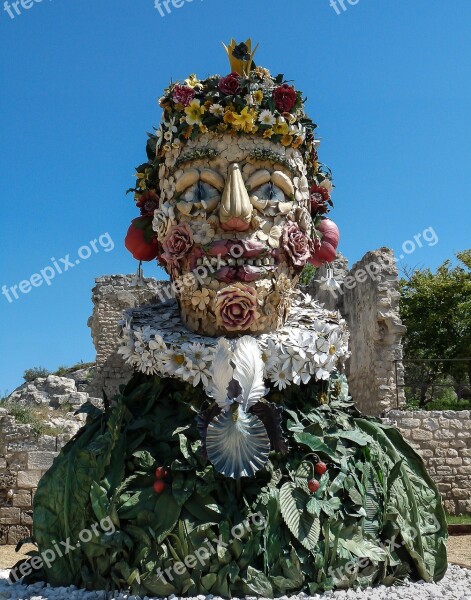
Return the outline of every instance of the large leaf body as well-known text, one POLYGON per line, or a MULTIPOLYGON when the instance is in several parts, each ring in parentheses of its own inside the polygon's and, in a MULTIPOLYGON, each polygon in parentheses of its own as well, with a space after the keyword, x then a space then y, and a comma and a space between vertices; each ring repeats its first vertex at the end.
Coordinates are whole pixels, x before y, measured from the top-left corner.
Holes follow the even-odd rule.
MULTIPOLYGON (((82 532, 95 524, 106 523, 92 538, 28 579, 45 579, 54 586, 73 584, 90 589, 127 590, 136 595, 157 595, 280 596, 304 591, 309 594, 355 586, 390 585, 406 579, 440 580, 446 569, 446 524, 440 497, 419 456, 396 431, 374 419, 362 417, 347 400, 344 383, 336 375, 328 392, 330 404, 320 404, 317 399, 325 390, 325 383, 289 387, 281 393, 271 390, 265 401, 282 407, 282 426, 289 452, 270 451, 266 464, 253 476, 236 481, 217 472, 205 454, 195 417, 209 407, 203 387, 196 388, 175 380, 136 375, 107 414, 89 414, 89 422, 63 450, 40 482, 35 498, 33 535, 40 553, 67 539, 76 545, 82 532), (214 544, 204 560, 172 572, 173 566, 217 538, 226 546, 214 544), (321 478, 319 491, 311 495, 306 484, 314 475, 312 464, 316 456, 327 462, 329 469, 321 478), (159 495, 152 490, 157 466, 165 466, 169 473, 165 490, 159 495), (157 572, 170 568, 173 577, 162 581, 157 572), (265 520, 260 527, 250 521, 258 513, 265 520), (231 531, 237 525, 237 536, 231 531)), ((272 444, 277 426, 275 421, 270 425, 272 444)), ((217 418, 217 410, 206 419, 217 418)))

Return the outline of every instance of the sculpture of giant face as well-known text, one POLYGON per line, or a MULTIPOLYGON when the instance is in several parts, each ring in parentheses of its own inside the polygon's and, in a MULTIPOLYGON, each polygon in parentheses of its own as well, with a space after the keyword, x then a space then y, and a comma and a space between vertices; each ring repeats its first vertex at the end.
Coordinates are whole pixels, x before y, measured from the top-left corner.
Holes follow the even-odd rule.
POLYGON ((310 196, 305 166, 300 151, 250 135, 211 134, 202 134, 182 147, 178 144, 168 153, 159 173, 161 195, 159 208, 154 213, 153 228, 161 245, 161 259, 171 277, 185 324, 192 331, 210 336, 268 332, 279 328, 286 320, 299 273, 312 254, 312 221, 309 210, 310 196))

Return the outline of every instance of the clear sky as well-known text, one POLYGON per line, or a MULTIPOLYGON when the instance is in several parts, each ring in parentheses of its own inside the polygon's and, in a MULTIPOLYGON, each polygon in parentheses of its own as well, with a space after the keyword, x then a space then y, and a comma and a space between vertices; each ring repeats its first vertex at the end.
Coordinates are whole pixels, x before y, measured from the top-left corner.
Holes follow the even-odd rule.
MULTIPOLYGON (((160 121, 157 99, 168 82, 196 72, 200 77, 229 71, 221 41, 253 39, 261 43, 255 62, 294 81, 307 94, 309 114, 319 125, 321 160, 332 167, 336 186, 332 217, 342 229, 340 249, 353 263, 369 250, 388 245, 401 255, 404 242, 408 254, 400 264, 436 267, 445 259, 470 246, 471 108, 471 0, 349 0, 331 7, 328 0, 183 0, 163 18, 151 0, 27 0, 6 11, 0 1, 1 88, 0 109, 1 153, 0 180, 2 239, 0 286, 15 286, 56 261, 61 267, 76 260, 80 248, 83 260, 50 282, 11 299, 0 295, 1 338, 0 392, 14 389, 26 368, 41 365, 50 369, 95 358, 87 322, 92 310, 91 291, 96 275, 134 272, 136 264, 121 243, 129 223, 136 214, 132 199, 124 191, 134 183, 134 167, 145 160, 146 132, 160 121), (414 237, 427 230, 426 242, 414 243, 414 237)), ((150 263, 145 270, 147 277, 163 275, 150 263)))

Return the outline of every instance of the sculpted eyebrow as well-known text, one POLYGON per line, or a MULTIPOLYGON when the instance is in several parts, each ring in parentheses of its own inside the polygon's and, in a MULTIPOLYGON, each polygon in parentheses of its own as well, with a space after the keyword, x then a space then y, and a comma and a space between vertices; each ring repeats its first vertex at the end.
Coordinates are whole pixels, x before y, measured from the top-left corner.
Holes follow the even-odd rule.
POLYGON ((201 149, 196 149, 190 152, 183 155, 177 160, 175 164, 175 168, 179 167, 183 165, 196 160, 207 159, 212 159, 218 156, 219 154, 217 150, 210 148, 205 148, 201 149))

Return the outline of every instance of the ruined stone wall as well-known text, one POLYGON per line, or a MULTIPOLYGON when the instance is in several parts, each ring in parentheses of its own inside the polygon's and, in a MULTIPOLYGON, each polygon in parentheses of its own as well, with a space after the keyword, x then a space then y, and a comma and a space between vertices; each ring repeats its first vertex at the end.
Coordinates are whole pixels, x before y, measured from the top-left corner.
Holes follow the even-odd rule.
POLYGON ((405 399, 403 391, 402 338, 406 330, 400 319, 399 310, 398 271, 393 253, 389 248, 382 248, 378 250, 369 252, 348 271, 348 261, 341 255, 329 267, 333 269, 335 278, 342 287, 339 291, 328 291, 321 289, 319 281, 326 276, 327 267, 320 269, 309 287, 309 292, 321 303, 331 310, 338 310, 346 320, 351 334, 350 341, 351 357, 347 363, 347 373, 351 393, 358 408, 365 414, 376 416, 404 404, 405 399), (397 374, 398 387, 396 385, 396 368, 397 374))
POLYGON ((122 319, 124 310, 128 308, 151 303, 163 284, 153 279, 144 279, 141 286, 132 285, 135 279, 135 275, 112 275, 96 278, 96 284, 92 291, 92 299, 94 306, 93 314, 88 323, 96 350, 96 365, 97 375, 92 385, 93 395, 101 398, 104 390, 108 398, 112 398, 118 391, 120 385, 128 382, 132 375, 132 369, 124 363, 121 356, 117 354, 118 342, 118 322, 122 319))
POLYGON ((40 478, 49 468, 60 450, 74 434, 46 435, 36 436, 31 425, 17 423, 14 417, 8 414, 6 409, 0 408, 0 545, 8 544, 15 545, 22 539, 31 535, 32 515, 32 499, 40 478))
POLYGON ((437 484, 443 499, 446 510, 452 515, 471 514, 471 428, 470 411, 391 411, 384 421, 398 428, 404 436, 418 452, 424 460, 429 473, 437 484))

